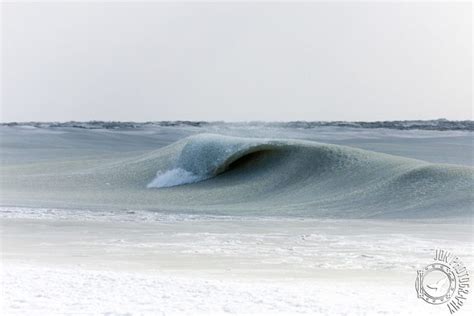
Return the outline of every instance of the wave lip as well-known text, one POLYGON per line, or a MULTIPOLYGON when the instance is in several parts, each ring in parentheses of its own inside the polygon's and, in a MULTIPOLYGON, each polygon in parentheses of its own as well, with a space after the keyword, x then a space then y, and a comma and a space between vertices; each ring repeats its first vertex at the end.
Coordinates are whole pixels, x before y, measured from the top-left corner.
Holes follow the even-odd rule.
POLYGON ((203 181, 216 176, 224 172, 236 161, 253 153, 260 152, 267 150, 274 150, 289 144, 281 141, 264 139, 252 139, 211 134, 201 134, 187 138, 185 144, 180 151, 177 159, 172 167, 165 170, 158 170, 156 177, 146 186, 149 188, 159 188, 175 186, 203 181))

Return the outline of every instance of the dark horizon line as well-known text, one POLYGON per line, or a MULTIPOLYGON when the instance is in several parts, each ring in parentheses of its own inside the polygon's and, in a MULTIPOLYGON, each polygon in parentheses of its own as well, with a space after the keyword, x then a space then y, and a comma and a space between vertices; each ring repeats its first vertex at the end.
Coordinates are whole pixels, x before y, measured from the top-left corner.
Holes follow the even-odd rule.
POLYGON ((286 121, 282 120, 247 120, 237 121, 215 120, 150 120, 146 121, 122 120, 103 120, 99 119, 85 120, 58 120, 44 121, 42 120, 38 121, 34 120, 24 121, 0 121, 0 125, 15 124, 40 123, 57 123, 61 124, 68 123, 131 123, 144 124, 151 123, 174 122, 206 123, 293 123, 297 122, 308 123, 365 123, 394 122, 431 122, 435 121, 458 122, 474 122, 474 119, 455 119, 438 118, 434 119, 407 119, 385 120, 290 120, 286 121))

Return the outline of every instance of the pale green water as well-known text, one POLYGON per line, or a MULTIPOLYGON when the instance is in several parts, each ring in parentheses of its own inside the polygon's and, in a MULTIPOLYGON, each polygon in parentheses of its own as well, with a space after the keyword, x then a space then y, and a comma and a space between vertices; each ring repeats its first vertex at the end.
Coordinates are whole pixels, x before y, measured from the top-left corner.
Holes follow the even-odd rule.
POLYGON ((132 154, 116 155, 105 159, 83 158, 22 164, 9 164, 2 168, 3 204, 21 206, 110 209, 143 209, 160 211, 242 215, 273 215, 348 218, 364 218, 368 217, 395 218, 470 217, 473 211, 473 185, 474 169, 466 166, 435 164, 413 159, 362 150, 344 146, 297 140, 230 137, 212 134, 202 134, 183 139, 171 145, 154 150, 132 154), (147 187, 155 178, 158 171, 161 189, 147 187), (182 185, 168 187, 177 183, 182 185))

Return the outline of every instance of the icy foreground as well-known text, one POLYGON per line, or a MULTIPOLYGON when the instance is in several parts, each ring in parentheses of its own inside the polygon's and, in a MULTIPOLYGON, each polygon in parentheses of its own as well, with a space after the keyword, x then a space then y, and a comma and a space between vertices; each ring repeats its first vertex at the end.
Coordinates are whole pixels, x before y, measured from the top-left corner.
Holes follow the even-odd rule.
MULTIPOLYGON (((164 275, 160 273, 152 274, 50 267, 46 268, 19 264, 14 266, 8 265, 3 273, 4 285, 8 290, 5 299, 7 303, 5 311, 8 315, 62 315, 66 314, 115 315, 191 315, 250 314, 254 315, 295 314, 334 315, 447 315, 448 311, 443 308, 435 308, 417 300, 412 287, 410 291, 399 281, 394 279, 388 287, 386 282, 307 280, 287 281, 258 279, 241 281, 164 275)), ((469 303, 459 315, 468 315, 469 303)))
MULTIPOLYGON (((430 262, 435 248, 446 248, 455 252, 472 271, 473 262, 471 225, 454 223, 342 220, 323 220, 296 218, 262 218, 152 214, 148 212, 136 212, 119 215, 109 212, 84 212, 2 208, 3 263, 2 280, 5 315, 52 315, 77 314, 130 315, 262 314, 383 315, 447 315, 446 306, 432 306, 416 298, 415 284, 416 270, 430 262)), ((468 315, 472 310, 472 301, 468 300, 459 315, 468 315)))

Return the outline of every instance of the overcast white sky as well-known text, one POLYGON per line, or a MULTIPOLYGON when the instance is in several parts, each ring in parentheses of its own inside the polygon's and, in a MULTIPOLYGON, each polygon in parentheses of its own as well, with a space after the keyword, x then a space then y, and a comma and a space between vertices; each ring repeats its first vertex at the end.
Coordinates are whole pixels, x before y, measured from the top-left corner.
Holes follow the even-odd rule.
POLYGON ((452 119, 472 119, 472 3, 326 3, 298 4, 244 3, 204 4, 130 3, 44 3, 2 4, 2 80, 1 121, 103 120, 260 120, 377 120, 445 118, 452 119))

